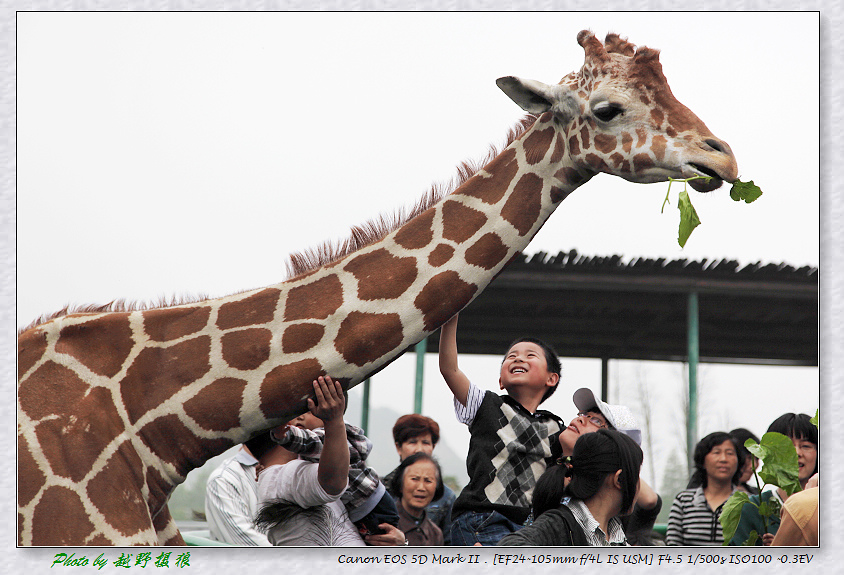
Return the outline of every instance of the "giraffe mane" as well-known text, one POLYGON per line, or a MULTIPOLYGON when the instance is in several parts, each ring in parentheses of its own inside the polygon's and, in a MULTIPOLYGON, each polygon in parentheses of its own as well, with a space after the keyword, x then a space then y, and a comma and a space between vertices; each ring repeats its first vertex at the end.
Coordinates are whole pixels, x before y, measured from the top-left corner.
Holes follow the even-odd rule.
POLYGON ((55 312, 43 314, 24 327, 18 330, 18 335, 28 330, 60 317, 78 314, 93 314, 102 313, 144 311, 200 302, 209 299, 207 295, 199 295, 197 296, 173 296, 168 299, 166 296, 160 296, 158 300, 150 302, 132 301, 121 299, 114 300, 106 304, 90 304, 68 305, 55 312))
MULTIPOLYGON (((378 241, 424 212, 458 188, 499 154, 501 150, 492 144, 486 155, 479 160, 465 160, 458 166, 456 175, 446 184, 434 183, 424 196, 409 210, 402 208, 390 215, 381 214, 366 222, 352 227, 349 237, 344 240, 334 241, 327 241, 315 247, 291 254, 287 263, 287 278, 292 279, 334 262, 360 249, 378 241)), ((509 130, 502 148, 506 148, 528 130, 537 119, 532 116, 525 116, 509 130)))

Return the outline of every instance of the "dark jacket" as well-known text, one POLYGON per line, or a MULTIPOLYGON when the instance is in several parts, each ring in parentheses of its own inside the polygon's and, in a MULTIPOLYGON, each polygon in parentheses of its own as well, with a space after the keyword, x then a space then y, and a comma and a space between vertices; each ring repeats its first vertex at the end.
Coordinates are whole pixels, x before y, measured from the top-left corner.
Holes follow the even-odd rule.
POLYGON ((569 508, 561 504, 558 508, 549 510, 543 513, 530 525, 524 527, 517 531, 502 538, 497 545, 502 546, 589 546, 585 534, 569 508))

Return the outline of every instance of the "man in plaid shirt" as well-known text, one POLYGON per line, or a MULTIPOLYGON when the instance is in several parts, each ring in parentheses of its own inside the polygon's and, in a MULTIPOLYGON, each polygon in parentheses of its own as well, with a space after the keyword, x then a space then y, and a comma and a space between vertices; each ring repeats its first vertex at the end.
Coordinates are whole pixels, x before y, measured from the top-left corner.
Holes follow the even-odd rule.
MULTIPOLYGON (((384 533, 379 525, 385 523, 398 526, 398 514, 395 503, 375 470, 367 466, 366 460, 373 447, 372 443, 364 434, 362 429, 345 422, 347 441, 350 451, 349 486, 341 498, 351 520, 358 528, 362 535, 384 533)), ((307 461, 318 462, 322 451, 324 436, 324 430, 319 421, 309 412, 292 421, 304 420, 301 425, 288 425, 282 435, 277 435, 277 430, 272 432, 271 437, 276 443, 307 461), (316 421, 320 427, 305 423, 309 418, 316 421)), ((327 375, 324 379, 331 385, 332 380, 327 375)))

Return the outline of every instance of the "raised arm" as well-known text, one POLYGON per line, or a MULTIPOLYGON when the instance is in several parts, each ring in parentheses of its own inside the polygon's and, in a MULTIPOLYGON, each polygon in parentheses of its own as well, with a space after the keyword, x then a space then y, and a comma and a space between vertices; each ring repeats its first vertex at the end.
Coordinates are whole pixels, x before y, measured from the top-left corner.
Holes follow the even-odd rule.
POLYGON ((320 485, 328 494, 335 495, 343 492, 347 485, 349 468, 350 454, 346 437, 346 431, 344 421, 345 401, 341 385, 327 376, 321 376, 313 382, 317 403, 308 398, 308 406, 313 415, 321 419, 324 424, 324 443, 318 469, 318 480, 320 485))
POLYGON ((470 383, 469 378, 458 368, 458 355, 456 338, 458 317, 456 314, 441 327, 439 346, 439 363, 440 371, 447 384, 454 396, 462 405, 466 406, 470 383))

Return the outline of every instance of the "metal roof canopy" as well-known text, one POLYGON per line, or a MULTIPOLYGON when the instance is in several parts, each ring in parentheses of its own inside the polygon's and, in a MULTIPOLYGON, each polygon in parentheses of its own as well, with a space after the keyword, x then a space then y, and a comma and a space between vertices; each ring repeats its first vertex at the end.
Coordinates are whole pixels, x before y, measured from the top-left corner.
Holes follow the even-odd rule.
MULTIPOLYGON (((625 264, 620 256, 583 257, 573 250, 550 257, 543 251, 528 257, 521 253, 460 315, 458 346, 460 353, 502 355, 513 340, 526 335, 539 338, 553 345, 560 356, 614 359, 688 361, 689 294, 697 294, 700 362, 818 366, 818 269, 808 266, 797 269, 786 264, 749 264, 740 269, 737 261, 697 261, 636 258, 625 264)), ((438 352, 437 334, 427 339, 427 352, 438 352)))

